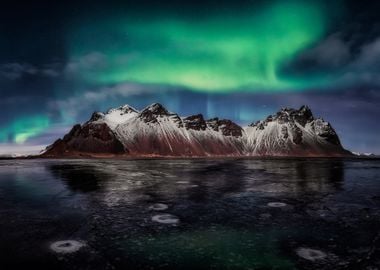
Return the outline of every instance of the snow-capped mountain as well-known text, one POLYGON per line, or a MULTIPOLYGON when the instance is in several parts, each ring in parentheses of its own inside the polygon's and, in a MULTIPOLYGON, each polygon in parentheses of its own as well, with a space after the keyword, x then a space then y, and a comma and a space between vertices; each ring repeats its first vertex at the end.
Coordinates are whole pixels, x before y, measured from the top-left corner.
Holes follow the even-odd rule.
POLYGON ((377 155, 373 153, 364 153, 356 152, 352 152, 353 155, 361 157, 377 157, 377 155))
POLYGON ((251 155, 278 155, 285 156, 289 155, 304 156, 321 156, 340 155, 346 152, 342 147, 339 138, 335 131, 329 123, 320 118, 314 118, 310 109, 306 106, 302 106, 299 110, 287 108, 282 109, 274 115, 268 116, 265 120, 254 123, 245 128, 247 143, 246 142, 247 152, 251 155))
POLYGON ((244 128, 229 120, 216 118, 205 120, 201 114, 182 117, 165 109, 161 104, 155 103, 140 111, 128 105, 112 109, 105 113, 95 112, 89 120, 82 125, 75 125, 70 132, 47 148, 43 155, 50 156, 103 155, 116 154, 134 156, 341 156, 350 154, 341 145, 338 137, 331 125, 319 118, 315 119, 308 107, 302 106, 299 110, 286 108, 273 115, 269 116, 264 120, 250 125, 244 128))

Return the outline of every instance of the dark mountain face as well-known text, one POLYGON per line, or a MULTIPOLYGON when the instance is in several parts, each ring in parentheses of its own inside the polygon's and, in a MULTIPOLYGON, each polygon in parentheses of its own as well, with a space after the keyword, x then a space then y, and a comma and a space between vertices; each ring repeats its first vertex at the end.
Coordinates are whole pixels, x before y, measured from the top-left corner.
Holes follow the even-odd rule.
POLYGON ((45 151, 44 156, 66 156, 82 154, 95 155, 100 154, 142 156, 276 156, 343 156, 351 154, 342 148, 337 134, 330 124, 322 119, 314 117, 311 111, 307 106, 303 106, 299 109, 284 108, 275 114, 255 123, 243 128, 230 120, 215 118, 207 120, 200 114, 193 115, 183 118, 174 113, 170 112, 160 104, 156 103, 147 107, 140 112, 127 105, 112 109, 106 113, 94 112, 89 121, 82 125, 75 125, 70 132, 50 146, 45 151))
POLYGON ((225 119, 214 118, 207 121, 207 125, 211 127, 214 131, 221 131, 224 136, 228 136, 241 137, 243 136, 243 129, 238 125, 230 120, 226 119, 225 119))
POLYGON ((206 121, 204 119, 202 114, 199 114, 195 115, 189 116, 183 119, 184 124, 186 128, 186 129, 201 130, 205 130, 207 127, 206 121))
POLYGON ((273 121, 277 121, 281 124, 292 122, 292 123, 296 122, 302 126, 304 127, 306 124, 314 120, 313 114, 312 113, 310 109, 306 106, 302 106, 299 110, 290 108, 284 108, 279 111, 275 114, 273 115, 269 115, 265 120, 250 124, 251 127, 257 126, 260 124, 264 125, 268 123, 273 121))
POLYGON ((82 126, 78 124, 73 127, 70 132, 63 137, 63 139, 59 139, 47 148, 46 154, 57 155, 71 155, 75 153, 99 153, 122 154, 127 152, 122 143, 117 138, 113 131, 104 123, 97 124, 91 121, 90 121, 82 126))
POLYGON ((157 118, 161 116, 169 116, 170 114, 167 109, 162 106, 161 104, 157 103, 151 105, 146 108, 140 113, 140 117, 144 122, 148 123, 148 122, 152 123, 156 123, 157 122, 157 118))

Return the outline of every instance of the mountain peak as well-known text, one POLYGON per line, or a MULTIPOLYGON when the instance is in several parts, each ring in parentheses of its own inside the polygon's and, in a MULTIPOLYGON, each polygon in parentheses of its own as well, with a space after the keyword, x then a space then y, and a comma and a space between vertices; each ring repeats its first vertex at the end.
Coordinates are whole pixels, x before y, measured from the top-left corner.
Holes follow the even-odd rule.
POLYGON ((294 123, 296 122, 303 126, 304 126, 309 122, 313 121, 314 119, 313 115, 309 107, 305 105, 302 105, 298 110, 296 109, 287 107, 283 108, 274 115, 272 115, 268 116, 266 120, 263 121, 266 123, 272 121, 277 121, 281 124, 287 123, 289 122, 294 123))
POLYGON ((232 121, 228 119, 220 119, 218 117, 207 120, 207 125, 215 131, 221 131, 222 135, 228 136, 241 137, 243 134, 243 129, 238 125, 232 121))
POLYGON ((313 119, 313 115, 311 109, 306 105, 302 105, 298 111, 299 113, 299 115, 301 115, 308 119, 313 119))
POLYGON ((159 103, 154 103, 143 109, 142 113, 148 111, 154 114, 159 115, 169 115, 169 111, 161 104, 159 103))
POLYGON ((311 111, 311 109, 306 105, 302 105, 299 110, 300 111, 311 111))
POLYGON ((135 108, 127 104, 124 105, 120 107, 119 108, 119 109, 124 111, 125 112, 138 112, 135 108))
POLYGON ((91 117, 89 121, 97 121, 104 118, 104 114, 101 112, 94 112, 91 117))
POLYGON ((136 113, 138 112, 135 108, 127 104, 120 106, 116 108, 112 108, 107 111, 107 114, 114 113, 112 112, 120 111, 121 114, 125 114, 133 112, 136 113))
POLYGON ((195 114, 197 115, 192 115, 184 118, 183 121, 185 125, 186 129, 201 130, 205 130, 207 127, 206 123, 202 114, 195 114))
POLYGON ((159 103, 153 103, 142 110, 140 114, 140 118, 144 120, 144 122, 148 123, 148 122, 152 123, 156 123, 159 116, 167 116, 171 115, 168 110, 159 103))

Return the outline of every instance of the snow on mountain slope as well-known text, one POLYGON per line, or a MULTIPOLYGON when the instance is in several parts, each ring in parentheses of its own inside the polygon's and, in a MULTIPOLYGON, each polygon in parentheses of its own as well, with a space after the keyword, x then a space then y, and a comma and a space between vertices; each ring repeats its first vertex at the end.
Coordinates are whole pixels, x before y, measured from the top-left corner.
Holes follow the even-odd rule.
POLYGON ((169 112, 159 104, 153 104, 145 109, 133 118, 117 126, 115 130, 118 137, 130 153, 141 154, 186 156, 234 155, 241 155, 244 149, 244 145, 242 141, 242 134, 236 134, 228 136, 222 134, 222 130, 214 129, 204 120, 202 115, 197 115, 181 118, 176 114, 169 112))
POLYGON ((315 119, 308 107, 304 106, 298 110, 285 108, 264 120, 243 128, 229 120, 216 118, 205 120, 201 114, 186 117, 182 117, 166 110, 161 104, 155 103, 139 111, 128 105, 109 110, 105 113, 95 112, 89 121, 82 125, 76 125, 64 138, 57 141, 47 149, 44 155, 52 155, 80 153, 98 153, 127 154, 133 156, 266 156, 333 156, 346 155, 347 151, 343 149, 337 135, 330 124, 320 119, 315 119))
POLYGON ((299 110, 284 108, 276 114, 268 116, 265 120, 260 121, 245 128, 246 138, 247 138, 246 149, 249 155, 272 155, 285 156, 292 155, 299 156, 319 156, 342 155, 347 153, 341 145, 338 137, 336 133, 329 123, 319 118, 315 119, 312 114, 311 110, 306 106, 302 106, 299 110))
POLYGON ((104 114, 100 112, 95 112, 92 117, 91 120, 96 123, 96 121, 106 123, 113 131, 117 126, 118 125, 124 123, 138 114, 138 111, 132 107, 128 105, 125 105, 120 107, 108 110, 107 113, 104 114))

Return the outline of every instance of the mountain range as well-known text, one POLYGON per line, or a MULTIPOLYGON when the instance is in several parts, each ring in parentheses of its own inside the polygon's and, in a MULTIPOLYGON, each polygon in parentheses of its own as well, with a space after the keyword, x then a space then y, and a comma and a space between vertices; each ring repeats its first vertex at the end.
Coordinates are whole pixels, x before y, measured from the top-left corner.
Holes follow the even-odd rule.
POLYGON ((339 138, 332 126, 321 118, 315 118, 308 106, 303 106, 298 109, 285 108, 261 121, 242 127, 230 120, 217 118, 205 119, 201 113, 185 117, 169 111, 159 103, 155 103, 139 111, 128 105, 110 109, 106 113, 98 112, 93 113, 90 119, 83 124, 74 125, 71 131, 48 147, 40 156, 47 157, 109 156, 151 157, 233 157, 256 156, 293 156, 306 157, 311 156, 318 157, 347 156, 353 154, 343 148, 339 138))

